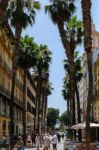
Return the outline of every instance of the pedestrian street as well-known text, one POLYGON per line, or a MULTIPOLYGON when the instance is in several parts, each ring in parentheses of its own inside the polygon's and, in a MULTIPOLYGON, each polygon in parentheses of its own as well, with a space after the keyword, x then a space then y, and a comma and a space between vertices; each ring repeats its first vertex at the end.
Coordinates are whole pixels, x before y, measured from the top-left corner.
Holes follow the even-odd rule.
MULTIPOLYGON (((59 143, 57 145, 57 150, 64 150, 64 141, 63 141, 59 143)), ((24 149, 27 150, 37 150, 37 148, 33 148, 35 149, 31 148, 29 149, 24 149)), ((49 150, 54 150, 52 148, 52 144, 49 150)), ((43 148, 38 149, 41 150, 43 150, 43 148)))
MULTIPOLYGON (((57 145, 57 150, 64 150, 64 141, 63 141, 59 143, 57 145)), ((37 148, 27 148, 24 150, 37 150, 37 148)), ((1 148, 0 150, 7 150, 5 148, 1 148)), ((51 146, 49 150, 52 150, 52 146, 51 146)), ((41 148, 38 150, 43 150, 43 148, 41 148)), ((15 148, 15 150, 16 150, 16 149, 15 148)))

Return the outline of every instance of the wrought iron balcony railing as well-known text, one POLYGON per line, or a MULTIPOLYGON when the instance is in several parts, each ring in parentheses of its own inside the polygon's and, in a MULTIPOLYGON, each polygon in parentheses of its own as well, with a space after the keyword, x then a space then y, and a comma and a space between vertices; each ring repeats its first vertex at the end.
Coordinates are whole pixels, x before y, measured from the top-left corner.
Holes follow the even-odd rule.
POLYGON ((23 102, 22 102, 18 99, 15 97, 14 98, 14 103, 15 103, 21 107, 23 107, 23 102))
POLYGON ((0 55, 0 63, 7 73, 11 76, 12 76, 12 71, 10 67, 8 65, 5 60, 4 61, 0 55))
MULTIPOLYGON (((6 97, 11 100, 11 92, 4 87, 5 86, 0 85, 0 93, 6 97)), ((21 107, 23 107, 23 103, 15 97, 14 98, 14 103, 21 107)))
POLYGON ((20 88, 23 89, 23 85, 20 80, 16 77, 16 84, 19 85, 20 88))
POLYGON ((33 94, 29 89, 28 87, 27 90, 27 96, 30 98, 28 99, 32 99, 31 100, 35 105, 35 98, 33 94))
POLYGON ((99 98, 99 89, 97 90, 95 90, 95 98, 99 98))
POLYGON ((11 95, 10 91, 6 89, 6 88, 1 85, 0 86, 0 93, 1 93, 5 96, 10 99, 11 95))

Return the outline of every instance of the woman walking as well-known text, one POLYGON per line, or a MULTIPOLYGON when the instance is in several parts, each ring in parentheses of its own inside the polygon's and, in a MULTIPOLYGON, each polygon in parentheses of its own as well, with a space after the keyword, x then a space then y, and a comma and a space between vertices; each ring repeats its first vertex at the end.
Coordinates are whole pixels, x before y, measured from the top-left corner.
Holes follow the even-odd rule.
POLYGON ((50 142, 49 138, 47 134, 46 133, 43 139, 44 145, 43 146, 43 150, 48 150, 50 147, 50 142))

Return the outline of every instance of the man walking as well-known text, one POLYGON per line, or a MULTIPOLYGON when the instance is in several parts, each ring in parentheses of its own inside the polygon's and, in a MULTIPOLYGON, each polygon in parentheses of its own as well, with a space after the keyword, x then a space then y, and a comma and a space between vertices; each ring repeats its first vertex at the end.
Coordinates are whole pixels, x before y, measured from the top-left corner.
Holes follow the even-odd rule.
POLYGON ((54 132, 54 134, 52 138, 52 142, 53 150, 57 150, 57 136, 54 132))

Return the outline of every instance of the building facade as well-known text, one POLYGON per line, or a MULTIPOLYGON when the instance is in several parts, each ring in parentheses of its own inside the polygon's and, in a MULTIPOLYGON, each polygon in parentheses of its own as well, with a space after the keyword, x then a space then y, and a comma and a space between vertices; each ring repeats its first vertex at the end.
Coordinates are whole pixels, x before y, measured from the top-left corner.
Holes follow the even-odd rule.
MULTIPOLYGON (((10 107, 11 97, 12 79, 12 65, 13 49, 13 45, 14 37, 12 32, 8 24, 6 24, 4 28, 1 30, 0 31, 0 140, 2 140, 3 135, 9 135, 10 127, 10 107)), ((23 130, 22 120, 23 104, 24 99, 23 98, 23 82, 24 74, 23 69, 18 67, 16 74, 15 84, 14 101, 14 124, 15 134, 22 134, 23 130)), ((31 74, 28 73, 27 76, 27 83, 26 102, 26 122, 27 132, 31 130, 33 130, 33 124, 35 109, 35 87, 32 79, 31 74)))
POLYGON ((95 76, 94 81, 94 96, 93 109, 93 113, 94 121, 99 123, 99 55, 96 62, 94 65, 94 72, 95 76))
MULTIPOLYGON (((91 54, 92 62, 92 66, 93 82, 93 101, 91 103, 91 113, 90 111, 91 118, 93 121, 97 121, 99 118, 98 107, 99 101, 96 95, 96 90, 99 85, 98 78, 97 69, 98 71, 98 66, 99 50, 99 32, 96 31, 95 26, 96 25, 92 24, 92 50, 91 54)), ((82 122, 86 120, 86 113, 87 105, 88 89, 88 83, 89 85, 88 81, 89 81, 88 77, 88 73, 87 60, 86 53, 84 53, 82 57, 82 67, 83 75, 82 80, 78 83, 80 100, 81 114, 81 120, 82 122)))
POLYGON ((30 133, 34 131, 34 125, 35 121, 34 123, 34 117, 36 110, 35 102, 36 92, 35 93, 36 89, 35 84, 34 85, 33 80, 29 72, 27 74, 27 90, 26 105, 26 123, 27 121, 26 127, 27 125, 26 133, 29 133, 30 131, 30 133))

